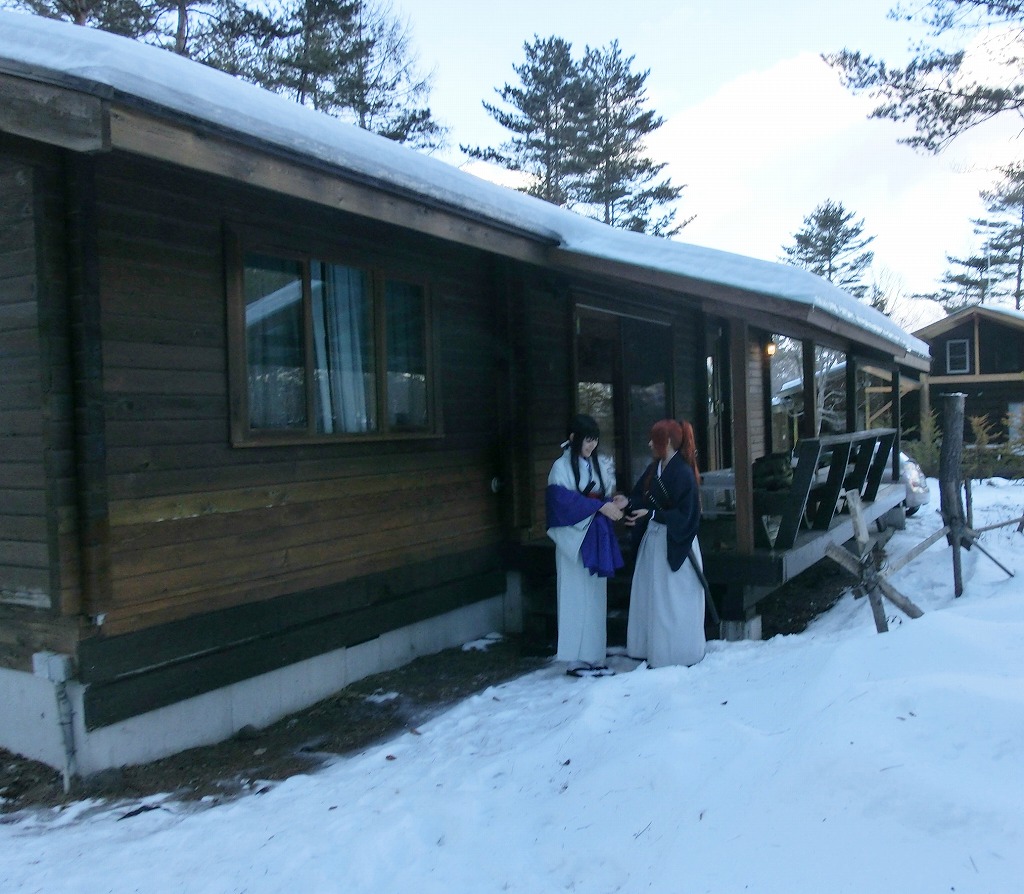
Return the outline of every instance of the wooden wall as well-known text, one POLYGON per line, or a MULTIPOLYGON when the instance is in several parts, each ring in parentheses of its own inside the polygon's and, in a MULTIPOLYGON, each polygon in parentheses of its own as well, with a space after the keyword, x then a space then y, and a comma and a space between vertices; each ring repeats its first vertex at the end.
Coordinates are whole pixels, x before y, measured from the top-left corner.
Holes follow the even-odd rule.
POLYGON ((739 386, 745 387, 748 394, 747 436, 749 448, 749 455, 753 460, 771 452, 770 421, 766 411, 764 364, 760 342, 755 336, 747 346, 746 381, 739 386))
POLYGON ((568 289, 549 286, 535 285, 526 292, 524 325, 525 341, 521 374, 524 384, 525 400, 521 410, 526 438, 531 490, 530 508, 520 535, 525 541, 546 538, 545 495, 548 477, 553 463, 561 454, 560 445, 566 437, 566 426, 574 411, 575 388, 572 379, 572 308, 568 289))
POLYGON ((949 331, 944 332, 930 343, 932 356, 931 361, 931 376, 947 376, 947 343, 952 340, 968 340, 969 371, 972 375, 977 373, 975 361, 975 331, 973 319, 969 319, 949 331))
MULTIPOLYGON (((39 392, 50 364, 33 339, 35 303, 23 297, 33 215, 16 218, 6 206, 15 201, 5 179, 0 340, 19 347, 18 387, 2 389, 5 446, 0 466, 5 512, 25 508, 3 531, 20 531, 17 547, 4 539, 6 572, 10 548, 23 555, 35 592, 46 593, 54 569, 67 569, 63 609, 73 618, 82 613, 81 679, 91 683, 87 722, 94 726, 380 633, 503 592, 501 505, 489 486, 499 467, 495 302, 500 304, 489 259, 480 254, 184 171, 113 155, 65 161, 53 169, 73 208, 86 214, 67 228, 68 259, 48 258, 51 298, 38 314, 44 329, 61 338, 69 326, 101 335, 78 356, 61 340, 79 385, 74 404, 61 374, 39 392), (423 273, 432 289, 443 435, 429 439, 236 448, 229 441, 225 226, 242 225, 294 245, 353 246, 373 261, 423 273), (45 474, 42 462, 48 400, 59 413, 61 458, 45 474), (218 656, 198 675, 185 659, 199 650, 218 656), (82 600, 73 588, 79 567, 87 580, 82 600), (46 509, 46 481, 63 500, 46 509), (165 670, 139 676, 145 666, 165 670)), ((64 215, 43 209, 34 219, 46 227, 64 215)), ((8 165, 2 172, 16 186, 26 175, 8 165)))
POLYGON ((47 520, 44 427, 37 274, 37 245, 35 218, 35 173, 29 165, 6 159, 0 165, 0 353, 4 357, 3 386, 0 390, 0 602, 38 608, 51 608, 50 547, 47 520))
POLYGON ((79 600, 72 434, 67 306, 62 300, 66 290, 63 261, 65 240, 60 154, 13 138, 0 138, 0 357, 3 361, 3 381, 0 390, 0 667, 30 670, 32 653, 43 650, 73 652, 79 600))
MULTIPOLYGON (((677 317, 674 323, 674 380, 673 387, 675 418, 689 421, 694 426, 697 437, 707 437, 706 410, 705 360, 703 331, 705 327, 704 315, 694 310, 686 315, 677 317)), ((698 445, 699 455, 706 455, 706 446, 698 445)))
MULTIPOLYGON (((982 318, 979 322, 979 340, 981 351, 981 362, 980 373, 985 374, 1004 374, 1024 371, 1024 333, 1019 328, 1002 325, 992 320, 982 318)), ((1024 399, 1023 395, 1016 400, 1024 399)))
MULTIPOLYGON (((974 416, 985 416, 992 428, 991 437, 996 440, 1005 439, 1009 433, 1004 421, 1010 404, 1024 402, 1024 380, 1008 380, 1024 372, 1024 333, 1015 327, 984 318, 979 319, 976 330, 973 316, 951 330, 942 333, 930 341, 932 352, 931 372, 935 376, 947 376, 947 343, 952 340, 968 340, 970 373, 955 375, 952 383, 931 383, 929 400, 931 408, 941 413, 940 394, 952 391, 962 391, 967 395, 965 406, 965 439, 972 443, 975 437, 968 421, 974 416), (976 379, 980 376, 1003 377, 1004 381, 976 379)), ((920 397, 915 395, 910 398, 909 410, 916 426, 920 415, 920 397)))

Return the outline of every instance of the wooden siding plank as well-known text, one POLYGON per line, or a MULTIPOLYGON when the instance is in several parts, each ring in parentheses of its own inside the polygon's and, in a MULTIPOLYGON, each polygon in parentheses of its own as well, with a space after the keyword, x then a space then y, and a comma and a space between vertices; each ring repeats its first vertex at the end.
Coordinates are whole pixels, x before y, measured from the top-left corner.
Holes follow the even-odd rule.
MULTIPOLYGON (((324 539, 281 544, 272 531, 264 542, 265 548, 259 551, 223 555, 203 549, 193 550, 188 566, 142 562, 143 572, 139 567, 127 568, 121 563, 111 569, 111 604, 121 606, 138 604, 154 599, 209 589, 221 584, 229 584, 243 590, 249 582, 285 573, 337 566, 348 560, 370 557, 389 567, 409 548, 429 544, 437 539, 463 535, 467 537, 487 530, 494 523, 485 518, 462 517, 457 504, 454 508, 438 509, 429 523, 412 524, 405 522, 385 526, 384 519, 377 530, 358 533, 355 524, 317 531, 316 536, 324 539)), ((171 549, 169 554, 184 552, 171 549)))
POLYGON ((256 449, 242 450, 224 447, 225 464, 181 468, 170 470, 148 470, 142 475, 132 473, 112 474, 109 480, 112 507, 123 501, 135 501, 142 507, 147 499, 195 495, 196 503, 190 510, 209 504, 209 495, 248 489, 273 491, 275 504, 289 500, 288 487, 299 487, 302 495, 302 483, 331 488, 331 483, 362 478, 388 483, 388 476, 419 476, 425 482, 439 470, 462 467, 482 469, 482 480, 489 481, 491 474, 490 456, 476 451, 417 449, 411 453, 404 444, 402 454, 395 451, 397 445, 380 442, 354 445, 322 445, 322 449, 311 453, 300 447, 264 451, 256 449), (290 453, 301 454, 302 458, 288 458, 290 453), (323 459, 306 458, 317 452, 323 459))
POLYGON ((0 539, 0 566, 7 570, 7 566, 14 566, 24 569, 33 569, 48 570, 50 557, 45 526, 41 526, 41 530, 35 532, 40 535, 37 541, 28 540, 0 539))
MULTIPOLYGON (((50 541, 48 514, 45 438, 46 427, 41 390, 42 375, 37 265, 37 230, 35 218, 36 178, 31 168, 0 155, 0 206, 5 224, 0 229, 0 354, 3 358, 3 383, 0 389, 0 603, 44 610, 51 606, 50 541)), ((0 94, 8 81, 0 75, 0 94)), ((0 110, 0 118, 9 113, 0 110)))
MULTIPOLYGON (((131 541, 120 551, 112 551, 112 575, 115 581, 156 573, 165 574, 164 585, 171 586, 175 580, 190 581, 195 575, 189 569, 195 565, 216 566, 239 560, 249 565, 238 573, 247 578, 259 576, 261 566, 275 570, 293 564, 302 564, 305 554, 309 553, 308 564, 312 566, 329 559, 358 554, 364 549, 376 549, 382 552, 400 549, 393 541, 393 531, 410 529, 403 539, 403 543, 413 542, 412 530, 436 528, 446 525, 466 524, 468 519, 486 517, 492 513, 491 501, 482 494, 441 504, 435 500, 411 516, 406 512, 389 527, 382 516, 380 527, 368 532, 363 527, 360 514, 349 509, 332 518, 323 514, 319 517, 290 524, 274 524, 275 519, 260 516, 264 526, 199 542, 170 542, 141 550, 129 548, 135 544, 131 541)), ((388 500, 382 500, 377 512, 395 517, 395 511, 388 500)))
POLYGON ((294 593, 208 613, 205 617, 190 617, 134 633, 119 636, 97 635, 83 641, 79 656, 82 681, 87 683, 113 679, 153 666, 175 661, 190 653, 220 649, 253 636, 267 635, 288 627, 312 623, 401 596, 471 579, 500 570, 502 566, 499 551, 489 546, 478 549, 466 549, 442 558, 410 563, 397 570, 381 571, 322 587, 302 589, 294 593))
POLYGON ((0 604, 0 666, 32 672, 32 654, 41 651, 49 651, 67 654, 74 654, 76 647, 77 623, 72 620, 55 617, 49 612, 41 612, 34 608, 0 604))
POLYGON ((112 606, 105 611, 104 631, 109 635, 117 635, 207 612, 295 593, 307 589, 330 586, 370 574, 400 570, 411 562, 443 560, 462 550, 497 546, 501 540, 494 531, 485 530, 477 533, 459 533, 454 536, 437 536, 428 542, 404 549, 401 554, 393 553, 385 555, 369 554, 318 568, 293 571, 251 582, 241 591, 236 583, 200 588, 142 605, 124 607, 112 606))

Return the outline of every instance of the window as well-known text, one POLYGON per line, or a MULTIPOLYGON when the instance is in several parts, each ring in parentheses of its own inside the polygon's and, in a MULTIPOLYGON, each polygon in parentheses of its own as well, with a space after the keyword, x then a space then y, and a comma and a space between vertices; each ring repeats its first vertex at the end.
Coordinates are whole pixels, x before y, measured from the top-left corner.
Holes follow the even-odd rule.
POLYGON ((969 342, 966 338, 965 339, 951 340, 946 343, 947 374, 965 374, 969 372, 969 342))
POLYGON ((235 441, 250 442, 434 434, 430 379, 428 288, 421 282, 392 276, 384 271, 316 258, 253 251, 239 253, 241 272, 234 350, 232 369, 235 376, 233 422, 235 441))

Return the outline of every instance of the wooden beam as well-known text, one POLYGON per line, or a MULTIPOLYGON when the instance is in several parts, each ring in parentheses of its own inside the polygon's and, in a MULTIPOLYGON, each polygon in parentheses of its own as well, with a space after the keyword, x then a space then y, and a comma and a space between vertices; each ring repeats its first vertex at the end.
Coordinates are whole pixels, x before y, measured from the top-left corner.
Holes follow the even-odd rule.
POLYGON ((0 130, 36 141, 80 152, 99 152, 108 150, 110 146, 109 124, 104 103, 99 98, 74 91, 6 74, 0 74, 0 130))
POLYGON ((981 375, 981 367, 980 362, 981 358, 980 345, 980 334, 979 317, 974 315, 973 325, 974 333, 974 369, 975 375, 981 375))
POLYGON ((817 401, 815 367, 815 342, 806 339, 802 343, 802 376, 804 400, 803 399, 804 413, 801 421, 800 434, 803 438, 817 437, 817 401))
POLYGON ((846 431, 851 432, 856 431, 859 427, 857 423, 857 391, 856 376, 858 365, 855 357, 848 352, 846 356, 845 375, 846 403, 846 431))
POLYGON ((892 427, 897 430, 892 448, 892 459, 893 481, 899 481, 900 475, 900 456, 902 437, 902 408, 901 399, 903 391, 900 372, 896 370, 893 374, 891 385, 892 427))
POLYGON ((737 549, 740 554, 753 553, 754 543, 752 460, 749 441, 749 419, 750 405, 747 372, 749 328, 744 320, 732 319, 729 326, 729 346, 730 378, 732 385, 733 459, 736 493, 736 527, 737 549))
POLYGON ((526 233, 518 234, 500 225, 472 219, 471 215, 432 206, 414 196, 401 196, 397 188, 390 191, 384 185, 357 182, 356 177, 346 178, 344 171, 316 167, 313 159, 304 165, 299 159, 287 159, 284 152, 241 145, 226 138, 122 107, 113 107, 110 112, 110 141, 113 148, 168 162, 340 210, 386 222, 429 235, 533 263, 545 264, 548 244, 526 233))
POLYGON ((76 154, 69 158, 66 177, 68 246, 69 336, 73 375, 74 431, 79 549, 80 553, 83 607, 88 614, 99 615, 110 606, 111 594, 106 422, 106 396, 103 374, 99 233, 94 158, 76 154))
POLYGON ((928 381, 932 384, 939 385, 968 385, 978 383, 1014 383, 1024 381, 1024 372, 1011 372, 1013 373, 993 374, 956 375, 935 376, 929 377, 928 381))
POLYGON ((772 294, 745 289, 703 278, 647 267, 621 260, 605 258, 554 248, 549 250, 550 262, 562 268, 605 278, 615 278, 634 285, 643 284, 677 294, 683 293, 703 299, 703 310, 712 315, 740 311, 748 325, 796 338, 812 334, 821 344, 845 351, 849 342, 920 371, 928 369, 928 360, 908 353, 904 347, 848 321, 832 316, 809 304, 772 294))

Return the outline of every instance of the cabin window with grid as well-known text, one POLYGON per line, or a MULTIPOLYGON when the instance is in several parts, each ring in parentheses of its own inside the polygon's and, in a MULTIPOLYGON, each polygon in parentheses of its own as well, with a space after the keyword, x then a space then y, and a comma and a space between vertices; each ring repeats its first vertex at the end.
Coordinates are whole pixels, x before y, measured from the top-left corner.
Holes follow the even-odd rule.
POLYGON ((345 437, 429 434, 434 431, 430 377, 428 292, 424 283, 398 278, 380 270, 308 257, 289 257, 273 253, 245 252, 241 261, 240 327, 244 334, 238 341, 244 355, 244 388, 238 389, 245 411, 236 417, 236 434, 243 440, 278 440, 291 437, 326 439, 345 437))
POLYGON ((947 374, 964 374, 969 373, 969 340, 965 339, 956 339, 946 342, 946 348, 947 374))

